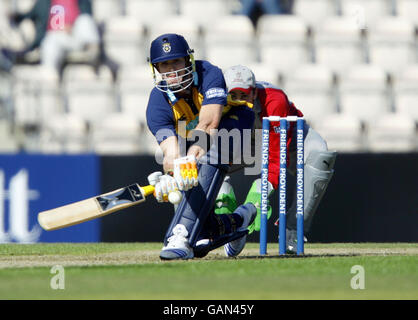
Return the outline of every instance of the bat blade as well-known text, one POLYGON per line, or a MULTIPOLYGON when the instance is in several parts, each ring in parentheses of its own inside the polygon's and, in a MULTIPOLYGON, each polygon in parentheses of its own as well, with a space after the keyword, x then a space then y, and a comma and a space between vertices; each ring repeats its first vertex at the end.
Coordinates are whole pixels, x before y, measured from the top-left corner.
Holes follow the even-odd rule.
POLYGON ((133 184, 126 187, 115 190, 98 196, 76 202, 53 209, 41 212, 38 215, 38 222, 44 230, 51 231, 74 225, 104 216, 111 213, 136 205, 145 201, 147 195, 152 194, 155 189, 151 186, 141 187, 137 184, 133 184))

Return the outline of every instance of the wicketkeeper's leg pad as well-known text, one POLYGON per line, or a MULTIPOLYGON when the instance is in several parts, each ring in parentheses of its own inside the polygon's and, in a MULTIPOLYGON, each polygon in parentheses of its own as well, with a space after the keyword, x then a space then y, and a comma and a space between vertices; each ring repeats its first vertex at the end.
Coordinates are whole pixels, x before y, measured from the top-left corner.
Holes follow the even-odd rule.
MULTIPOLYGON (((314 215, 333 175, 334 171, 334 165, 336 160, 337 152, 327 151, 311 151, 306 159, 304 177, 304 231, 308 232, 310 228, 312 221, 314 215)), ((287 217, 287 227, 290 229, 296 229, 296 199, 293 199, 292 205, 289 209, 287 217)))

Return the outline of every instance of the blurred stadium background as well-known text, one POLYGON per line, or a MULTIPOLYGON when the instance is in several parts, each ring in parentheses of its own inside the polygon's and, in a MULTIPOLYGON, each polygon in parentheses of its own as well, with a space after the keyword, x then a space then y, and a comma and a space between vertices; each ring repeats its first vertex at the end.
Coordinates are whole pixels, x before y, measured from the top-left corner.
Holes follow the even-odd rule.
MULTIPOLYGON (((206 59, 223 68, 236 64, 244 64, 254 69, 257 79, 272 82, 285 90, 289 97, 305 114, 309 122, 327 139, 330 148, 345 152, 409 152, 417 150, 418 95, 418 0, 303 0, 287 1, 291 14, 261 15, 255 25, 249 17, 239 14, 242 4, 237 0, 92 0, 93 16, 101 31, 102 51, 94 58, 88 53, 69 54, 61 77, 39 66, 39 50, 29 53, 8 72, 0 72, 0 152, 12 153, 22 151, 46 153, 154 154, 156 144, 145 124, 145 111, 149 93, 152 88, 152 77, 146 60, 150 41, 163 32, 175 32, 183 34, 194 49, 196 59, 206 59), (100 60, 104 53, 117 64, 119 68, 112 70, 100 60)), ((14 29, 8 22, 7 15, 14 11, 25 12, 33 6, 35 0, 0 0, 0 46, 21 49, 33 41, 36 31, 29 19, 14 29)))
MULTIPOLYGON (((119 215, 112 215, 73 227, 52 232, 42 232, 36 220, 38 212, 116 189, 135 182, 146 183, 147 174, 160 169, 154 157, 157 146, 145 123, 145 112, 150 91, 154 87, 147 59, 150 42, 158 35, 167 32, 182 33, 195 51, 196 59, 206 59, 222 68, 242 63, 253 69, 258 80, 269 81, 284 89, 292 102, 305 113, 308 121, 326 138, 330 149, 339 150, 335 175, 319 208, 308 239, 312 242, 383 242, 418 242, 416 228, 418 216, 416 208, 418 137, 418 0, 282 0, 288 11, 284 14, 269 15, 256 12, 250 17, 240 14, 242 3, 238 0, 91 0, 93 16, 100 33, 100 50, 72 52, 67 56, 63 69, 58 73, 41 66, 39 49, 30 52, 12 66, 0 71, 0 242, 20 242, 161 241, 171 218, 172 207, 168 204, 157 205, 153 199, 138 207, 131 208, 119 215)), ((0 48, 23 49, 32 42, 36 35, 34 24, 28 19, 18 25, 9 24, 10 14, 29 11, 36 0, 0 0, 0 48)), ((234 175, 233 182, 238 201, 243 201, 254 176, 234 175)), ((274 226, 272 222, 269 226, 269 241, 276 241, 274 226)), ((257 241, 258 235, 253 235, 251 241, 257 241)))

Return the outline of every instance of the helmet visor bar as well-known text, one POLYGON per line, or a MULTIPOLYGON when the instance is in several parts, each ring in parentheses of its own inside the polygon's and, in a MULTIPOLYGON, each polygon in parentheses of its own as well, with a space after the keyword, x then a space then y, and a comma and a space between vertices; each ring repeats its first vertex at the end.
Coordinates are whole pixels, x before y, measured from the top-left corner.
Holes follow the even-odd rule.
POLYGON ((174 93, 181 91, 187 88, 192 84, 193 80, 193 66, 189 66, 178 70, 162 73, 154 73, 154 86, 161 91, 165 92, 169 90, 174 93))

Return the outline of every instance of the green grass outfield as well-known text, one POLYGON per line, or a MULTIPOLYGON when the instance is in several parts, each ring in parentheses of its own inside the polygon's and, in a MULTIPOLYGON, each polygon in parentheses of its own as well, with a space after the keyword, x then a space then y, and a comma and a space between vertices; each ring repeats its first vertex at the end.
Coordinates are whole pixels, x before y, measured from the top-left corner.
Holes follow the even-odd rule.
POLYGON ((222 300, 253 299, 281 300, 286 299, 418 299, 418 244, 393 243, 333 244, 306 244, 304 257, 286 256, 281 258, 277 254, 277 244, 269 244, 268 255, 264 257, 258 256, 258 244, 249 243, 238 258, 226 259, 221 249, 216 250, 204 258, 185 261, 164 262, 159 260, 158 255, 162 245, 158 243, 117 243, 71 244, 0 244, 0 299, 143 299, 147 300, 176 299, 222 300), (50 283, 55 274, 50 273, 53 265, 63 265, 65 274, 65 289, 52 290, 50 283), (352 277, 359 275, 351 273, 351 268, 357 264, 364 268, 365 289, 352 289, 351 284, 352 277))

